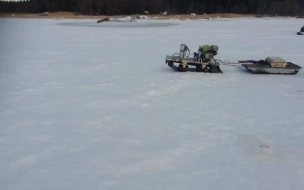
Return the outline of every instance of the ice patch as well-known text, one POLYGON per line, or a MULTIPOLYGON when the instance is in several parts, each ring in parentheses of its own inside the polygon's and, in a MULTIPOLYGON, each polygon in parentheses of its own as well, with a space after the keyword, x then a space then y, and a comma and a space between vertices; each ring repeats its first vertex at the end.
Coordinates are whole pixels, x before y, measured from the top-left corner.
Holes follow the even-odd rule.
POLYGON ((150 104, 146 103, 145 103, 141 105, 142 108, 146 108, 150 106, 150 104))
POLYGON ((104 120, 105 121, 109 122, 113 120, 113 117, 111 116, 107 116, 103 117, 104 120))
POLYGON ((157 92, 155 91, 151 91, 147 93, 147 96, 153 96, 157 95, 157 92))
POLYGON ((39 157, 36 155, 26 155, 28 156, 24 156, 18 159, 16 162, 12 163, 12 168, 19 170, 31 168, 33 166, 39 161, 39 157))
POLYGON ((47 135, 43 135, 39 136, 32 136, 27 139, 37 142, 36 143, 48 142, 51 138, 51 136, 47 135))
POLYGON ((155 22, 150 22, 146 21, 144 22, 105 22, 101 24, 99 23, 100 24, 93 22, 73 22, 59 23, 59 25, 69 26, 86 27, 103 27, 108 28, 106 27, 113 28, 145 28, 166 27, 170 27, 176 25, 176 23, 171 23, 161 22, 163 23, 155 22))

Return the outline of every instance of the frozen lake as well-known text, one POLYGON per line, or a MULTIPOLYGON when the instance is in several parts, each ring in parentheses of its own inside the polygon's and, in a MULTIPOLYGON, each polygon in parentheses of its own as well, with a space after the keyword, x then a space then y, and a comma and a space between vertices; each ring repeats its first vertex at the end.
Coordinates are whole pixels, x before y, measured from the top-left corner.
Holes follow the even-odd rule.
POLYGON ((235 19, 188 21, 169 20, 163 21, 149 21, 141 20, 136 23, 102 23, 98 25, 95 20, 4 19, 0 20, 0 190, 68 190, 98 189, 111 190, 219 190, 225 189, 238 190, 299 190, 304 188, 304 70, 295 75, 254 75, 239 67, 221 66, 222 74, 188 72, 184 73, 175 72, 164 63, 165 56, 178 52, 180 44, 186 43, 192 52, 197 50, 199 45, 219 45, 218 59, 226 60, 263 59, 268 56, 279 56, 304 68, 304 37, 296 35, 303 23, 303 19, 270 19, 243 18, 235 19))

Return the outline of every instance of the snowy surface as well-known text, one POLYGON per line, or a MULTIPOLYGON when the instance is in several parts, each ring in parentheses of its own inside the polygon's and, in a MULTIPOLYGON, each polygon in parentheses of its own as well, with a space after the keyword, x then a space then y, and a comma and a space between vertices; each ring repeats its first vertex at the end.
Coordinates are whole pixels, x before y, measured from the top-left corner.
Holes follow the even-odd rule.
POLYGON ((304 56, 303 52, 304 38, 295 34, 303 24, 302 19, 264 19, 248 18, 238 19, 187 21, 170 20, 164 21, 139 20, 135 23, 110 23, 96 24, 96 20, 0 19, 0 190, 82 190, 86 189, 121 190, 246 190, 299 190, 304 188, 304 74, 302 70, 296 75, 254 75, 239 67, 221 66, 223 74, 198 73, 194 72, 180 73, 174 71, 164 63, 165 56, 178 52, 180 43, 186 43, 192 52, 197 50, 199 45, 214 44, 219 46, 218 58, 223 60, 262 59, 268 56, 279 56, 304 68, 304 56))

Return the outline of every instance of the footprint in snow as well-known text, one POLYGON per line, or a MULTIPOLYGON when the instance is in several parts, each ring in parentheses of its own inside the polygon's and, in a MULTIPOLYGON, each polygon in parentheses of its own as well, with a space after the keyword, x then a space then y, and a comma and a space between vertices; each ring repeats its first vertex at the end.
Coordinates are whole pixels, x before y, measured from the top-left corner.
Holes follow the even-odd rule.
POLYGON ((264 160, 271 159, 275 158, 275 154, 274 150, 270 145, 270 141, 271 140, 260 137, 252 135, 243 135, 238 139, 237 143, 240 148, 248 155, 253 157, 259 160, 264 160))
POLYGON ((270 146, 266 144, 260 144, 259 147, 262 148, 266 148, 266 149, 270 148, 270 146))

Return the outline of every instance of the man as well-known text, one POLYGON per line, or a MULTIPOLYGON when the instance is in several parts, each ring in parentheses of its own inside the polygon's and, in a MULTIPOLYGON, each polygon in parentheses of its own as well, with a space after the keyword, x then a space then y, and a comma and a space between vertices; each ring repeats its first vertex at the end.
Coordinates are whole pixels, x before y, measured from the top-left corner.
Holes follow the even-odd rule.
POLYGON ((304 25, 300 30, 301 31, 296 34, 300 35, 303 35, 304 31, 304 25))

